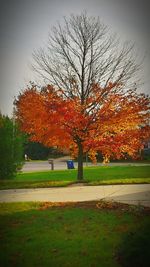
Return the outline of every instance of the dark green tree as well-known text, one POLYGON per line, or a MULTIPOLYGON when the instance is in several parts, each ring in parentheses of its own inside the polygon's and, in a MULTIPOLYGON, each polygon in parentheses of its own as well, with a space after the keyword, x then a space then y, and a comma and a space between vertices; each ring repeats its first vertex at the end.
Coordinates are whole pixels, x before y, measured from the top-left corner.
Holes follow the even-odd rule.
POLYGON ((0 179, 4 179, 12 177, 14 175, 21 164, 23 159, 23 141, 24 137, 23 136, 20 132, 18 128, 18 125, 16 124, 14 119, 11 119, 7 116, 1 115, 0 113, 0 179))
POLYGON ((29 159, 36 160, 43 160, 48 158, 50 153, 52 152, 52 149, 44 146, 45 145, 39 144, 41 143, 28 141, 25 143, 24 152, 28 157, 29 159))

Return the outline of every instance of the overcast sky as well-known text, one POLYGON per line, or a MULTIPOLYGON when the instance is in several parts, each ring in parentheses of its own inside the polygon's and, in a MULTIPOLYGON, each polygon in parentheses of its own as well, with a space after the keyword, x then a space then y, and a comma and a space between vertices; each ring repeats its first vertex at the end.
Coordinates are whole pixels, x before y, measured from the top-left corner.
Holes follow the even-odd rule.
MULTIPOLYGON (((149 60, 150 56, 149 49, 150 30, 149 19, 149 8, 148 1, 129 0, 47 0, 0 0, 0 27, 1 31, 0 36, 0 86, 0 109, 3 115, 4 114, 12 115, 12 110, 14 97, 18 95, 21 90, 31 81, 35 80, 35 75, 29 66, 32 61, 32 54, 33 50, 45 45, 48 38, 48 33, 53 25, 55 25, 58 21, 62 22, 63 16, 68 16, 72 13, 79 14, 86 9, 88 15, 99 16, 105 24, 111 27, 112 32, 118 32, 122 38, 129 39, 136 42, 138 49, 141 54, 147 51, 147 55, 144 67, 147 79, 149 76, 149 60)), ((147 93, 150 91, 148 81, 143 90, 147 93)))

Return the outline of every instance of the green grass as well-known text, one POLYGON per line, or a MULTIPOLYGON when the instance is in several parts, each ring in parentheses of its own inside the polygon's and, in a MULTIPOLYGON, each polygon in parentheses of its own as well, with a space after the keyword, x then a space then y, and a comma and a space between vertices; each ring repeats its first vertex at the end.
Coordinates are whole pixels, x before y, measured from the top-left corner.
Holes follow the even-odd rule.
POLYGON ((135 210, 137 208, 127 209, 125 205, 115 209, 100 209, 96 208, 96 203, 91 205, 69 205, 65 207, 50 207, 46 204, 34 203, 2 203, 0 206, 0 236, 1 240, 0 255, 0 266, 5 267, 13 266, 20 267, 49 267, 53 266, 58 267, 74 267, 78 266, 83 267, 110 267, 120 267, 117 257, 117 254, 123 239, 129 232, 133 232, 136 228, 140 228, 149 222, 149 217, 143 211, 135 210))
MULTIPOLYGON (((84 174, 85 182, 90 185, 109 184, 121 184, 144 183, 150 183, 150 166, 110 166, 106 167, 102 166, 100 167, 90 167, 84 168, 84 174)), ((53 171, 38 172, 26 173, 18 173, 16 177, 12 179, 8 180, 0 180, 0 189, 19 188, 28 188, 47 187, 51 187, 66 186, 72 183, 76 183, 77 170, 55 170, 53 171)))

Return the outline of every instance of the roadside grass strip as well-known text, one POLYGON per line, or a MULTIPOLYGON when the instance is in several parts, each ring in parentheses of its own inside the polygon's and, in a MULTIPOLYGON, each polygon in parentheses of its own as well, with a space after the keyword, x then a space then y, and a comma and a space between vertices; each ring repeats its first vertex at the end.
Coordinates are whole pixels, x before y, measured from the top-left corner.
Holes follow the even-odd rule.
MULTIPOLYGON (((150 166, 106 166, 108 167, 102 166, 95 167, 84 167, 84 180, 85 184, 90 185, 99 185, 120 184, 139 184, 150 183, 150 166)), ((29 188, 37 188, 56 187, 60 187, 67 186, 74 183, 77 183, 76 177, 77 175, 77 169, 73 170, 63 170, 45 171, 39 172, 23 173, 19 173, 13 178, 8 180, 2 179, 0 181, 0 189, 29 188)))

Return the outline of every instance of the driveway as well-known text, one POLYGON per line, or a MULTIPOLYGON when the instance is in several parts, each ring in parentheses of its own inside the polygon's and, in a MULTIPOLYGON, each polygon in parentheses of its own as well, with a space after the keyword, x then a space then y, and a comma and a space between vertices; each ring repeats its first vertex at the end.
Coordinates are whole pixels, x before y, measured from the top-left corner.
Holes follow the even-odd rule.
POLYGON ((90 201, 95 200, 99 200, 103 199, 108 200, 131 204, 141 205, 150 207, 150 184, 144 184, 140 185, 117 185, 95 186, 82 186, 76 185, 63 188, 52 188, 30 189, 20 189, 0 190, 0 202, 17 202, 32 201, 36 201, 65 202, 90 201))

